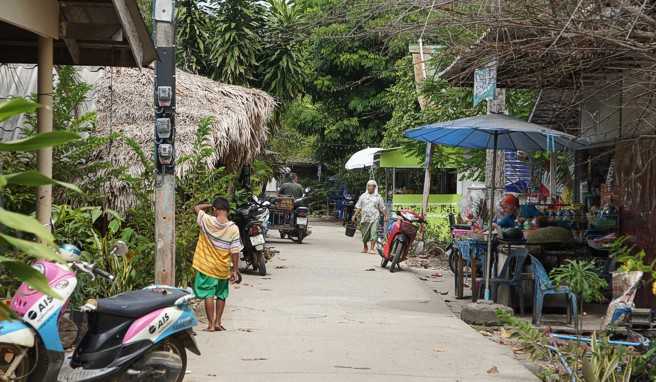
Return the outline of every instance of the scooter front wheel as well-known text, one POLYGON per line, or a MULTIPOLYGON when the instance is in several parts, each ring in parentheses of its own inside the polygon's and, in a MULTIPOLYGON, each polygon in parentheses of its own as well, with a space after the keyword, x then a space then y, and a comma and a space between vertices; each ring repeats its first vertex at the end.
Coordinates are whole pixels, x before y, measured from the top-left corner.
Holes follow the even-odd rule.
POLYGON ((257 262, 257 269, 260 276, 265 276, 267 273, 266 267, 266 263, 267 261, 263 251, 259 251, 256 256, 257 262))
POLYGON ((11 381, 17 381, 21 382, 26 381, 32 370, 31 366, 33 361, 29 349, 10 344, 0 344, 0 353, 4 357, 0 357, 0 374, 6 377, 11 381), (9 375, 5 375, 10 368, 14 369, 9 375), (25 350, 27 353, 20 357, 25 350))
POLYGON ((390 272, 393 273, 397 270, 401 270, 399 263, 401 262, 402 255, 403 253, 403 244, 397 241, 393 244, 392 252, 393 256, 392 262, 390 268, 390 272))

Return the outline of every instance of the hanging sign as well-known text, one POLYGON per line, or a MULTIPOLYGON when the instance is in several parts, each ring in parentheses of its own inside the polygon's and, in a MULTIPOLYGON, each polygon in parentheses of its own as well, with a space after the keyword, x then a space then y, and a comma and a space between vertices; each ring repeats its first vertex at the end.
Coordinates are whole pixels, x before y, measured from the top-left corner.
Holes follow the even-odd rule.
POLYGON ((474 106, 476 106, 483 100, 489 100, 494 99, 496 93, 497 73, 497 68, 496 61, 494 61, 483 68, 476 69, 474 75, 474 106))

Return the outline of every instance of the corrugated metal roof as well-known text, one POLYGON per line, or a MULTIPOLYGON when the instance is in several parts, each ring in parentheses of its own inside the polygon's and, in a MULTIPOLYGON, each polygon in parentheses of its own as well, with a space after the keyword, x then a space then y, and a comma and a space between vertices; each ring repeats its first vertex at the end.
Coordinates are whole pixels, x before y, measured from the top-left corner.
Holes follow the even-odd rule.
MULTIPOLYGON (((29 64, 8 64, 0 66, 0 101, 4 101, 13 97, 28 97, 37 93, 37 78, 38 72, 37 65, 29 64)), ((0 124, 0 141, 7 141, 21 138, 25 129, 30 128, 26 124, 26 119, 24 115, 8 120, 0 124)), ((104 73, 104 67, 78 67, 76 68, 81 80, 86 83, 93 85, 101 78, 104 73)), ((79 108, 80 114, 95 110, 95 94, 93 88, 87 95, 86 101, 79 108)), ((54 69, 55 84, 57 80, 57 73, 54 69)))

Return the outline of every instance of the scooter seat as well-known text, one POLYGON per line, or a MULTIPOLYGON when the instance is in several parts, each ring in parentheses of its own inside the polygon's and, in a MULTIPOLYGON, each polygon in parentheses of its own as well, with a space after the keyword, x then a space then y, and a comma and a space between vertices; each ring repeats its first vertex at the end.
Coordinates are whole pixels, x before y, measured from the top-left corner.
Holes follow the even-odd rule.
POLYGON ((127 292, 107 298, 97 300, 97 312, 127 318, 138 318, 158 309, 173 306, 176 300, 186 295, 185 291, 164 289, 162 290, 140 290, 127 292))

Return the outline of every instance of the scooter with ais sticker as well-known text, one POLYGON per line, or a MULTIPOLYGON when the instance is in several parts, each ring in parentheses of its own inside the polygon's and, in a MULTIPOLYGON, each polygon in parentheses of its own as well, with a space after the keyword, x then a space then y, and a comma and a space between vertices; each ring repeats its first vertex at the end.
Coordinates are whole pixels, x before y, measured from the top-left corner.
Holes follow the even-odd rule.
MULTIPOLYGON (((0 321, 0 381, 116 381, 147 381, 180 382, 186 376, 187 350, 200 355, 191 329, 197 324, 197 320, 189 305, 194 296, 189 291, 167 286, 153 286, 103 299, 91 300, 80 309, 87 315, 88 328, 72 354, 65 354, 58 327, 59 321, 77 285, 76 273, 81 272, 113 281, 113 276, 95 265, 79 259, 80 250, 72 245, 65 245, 59 248, 67 262, 60 263, 38 260, 32 266, 45 276, 49 285, 62 299, 54 298, 31 288, 25 283, 20 286, 10 303, 10 307, 20 319, 0 321)), ((127 251, 125 244, 121 243, 112 252, 117 255, 124 255, 127 251)))

